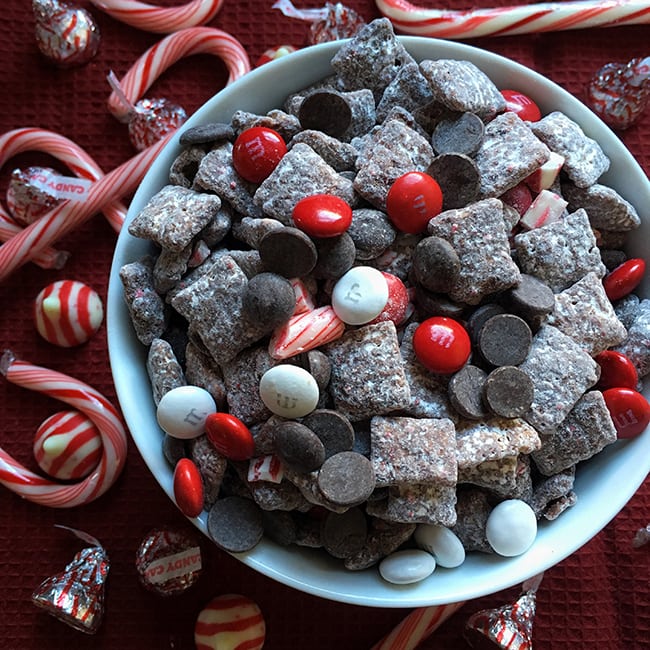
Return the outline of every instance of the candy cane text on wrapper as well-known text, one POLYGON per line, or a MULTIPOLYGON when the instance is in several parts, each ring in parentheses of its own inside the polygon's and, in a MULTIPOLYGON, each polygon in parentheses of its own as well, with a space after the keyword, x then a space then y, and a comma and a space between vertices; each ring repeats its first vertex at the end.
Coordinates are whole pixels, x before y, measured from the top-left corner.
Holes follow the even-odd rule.
POLYGON ((539 32, 650 23, 650 0, 579 0, 563 2, 548 2, 493 8, 462 10, 427 9, 403 0, 375 0, 380 13, 389 19, 398 31, 410 34, 452 39, 460 39, 484 36, 512 35, 539 32))
POLYGON ((97 499, 111 487, 122 471, 127 455, 127 439, 126 432, 117 411, 107 399, 92 387, 67 375, 16 359, 8 349, 0 359, 0 372, 11 383, 61 401, 80 411, 93 421, 99 430, 103 446, 101 459, 98 466, 84 480, 77 483, 61 484, 33 473, 0 448, 0 483, 20 496, 37 504, 58 508, 74 507, 97 499))
POLYGON ((11 273, 112 202, 118 197, 129 194, 134 191, 153 162, 174 134, 172 133, 102 177, 91 186, 86 202, 64 201, 0 246, 0 282, 8 277, 11 273))
POLYGON ((224 0, 194 0, 185 4, 173 7, 160 7, 146 3, 133 0, 91 0, 92 4, 119 21, 145 31, 165 34, 207 23, 217 14, 223 4, 224 0))
MULTIPOLYGON (((224 31, 208 27, 195 27, 179 31, 164 38, 147 50, 133 65, 119 82, 121 92, 131 105, 135 104, 160 75, 183 57, 196 54, 211 54, 223 59, 229 74, 227 84, 231 83, 249 71, 251 67, 247 53, 239 41, 224 31)), ((128 121, 130 108, 119 94, 113 91, 108 100, 109 111, 120 121, 128 121)))

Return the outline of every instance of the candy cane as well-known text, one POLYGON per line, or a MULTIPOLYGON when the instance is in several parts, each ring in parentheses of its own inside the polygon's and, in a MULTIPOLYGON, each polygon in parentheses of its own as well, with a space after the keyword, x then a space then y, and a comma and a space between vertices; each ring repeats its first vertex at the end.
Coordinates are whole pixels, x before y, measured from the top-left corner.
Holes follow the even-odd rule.
POLYGON ((370 650, 414 650, 420 642, 427 638, 446 620, 462 606, 464 601, 450 604, 419 608, 415 609, 404 619, 385 637, 370 650))
MULTIPOLYGON (((49 154, 64 163, 77 177, 95 181, 102 177, 104 173, 90 155, 83 149, 71 140, 64 136, 54 132, 38 128, 29 127, 12 130, 0 137, 0 168, 13 156, 26 151, 38 151, 49 154)), ((126 207, 118 202, 109 204, 103 211, 109 223, 118 234, 126 216, 126 207)))
POLYGON ((224 0, 194 0, 184 5, 173 7, 159 7, 149 4, 132 0, 91 0, 91 3, 108 14, 115 19, 142 30, 157 33, 171 33, 183 29, 207 23, 219 12, 224 0))
POLYGON ((170 134, 163 139, 124 163, 95 182, 91 187, 86 202, 64 201, 0 246, 0 282, 19 267, 109 204, 118 196, 123 196, 135 190, 148 168, 174 134, 170 134))
POLYGON ((150 48, 138 59, 119 82, 120 92, 113 91, 109 97, 108 104, 109 111, 121 121, 128 121, 131 107, 164 71, 185 56, 202 53, 216 55, 224 61, 229 73, 227 84, 231 83, 249 71, 251 67, 247 53, 239 41, 222 30, 206 27, 195 27, 186 29, 169 35, 150 48))
POLYGON ((95 500, 111 487, 123 469, 127 451, 127 439, 124 427, 116 410, 108 400, 92 387, 67 375, 16 359, 10 351, 5 351, 0 361, 0 371, 10 383, 41 393, 66 403, 85 414, 96 426, 100 433, 103 447, 101 459, 96 469, 83 481, 73 484, 60 484, 30 472, 0 447, 0 483, 27 500, 43 505, 60 508, 74 507, 95 500))
POLYGON ((650 0, 581 0, 562 2, 547 2, 516 6, 468 10, 426 9, 403 0, 375 0, 379 11, 392 22, 396 29, 404 33, 451 39, 460 39, 491 35, 510 35, 537 32, 569 30, 573 29, 650 23, 650 0))

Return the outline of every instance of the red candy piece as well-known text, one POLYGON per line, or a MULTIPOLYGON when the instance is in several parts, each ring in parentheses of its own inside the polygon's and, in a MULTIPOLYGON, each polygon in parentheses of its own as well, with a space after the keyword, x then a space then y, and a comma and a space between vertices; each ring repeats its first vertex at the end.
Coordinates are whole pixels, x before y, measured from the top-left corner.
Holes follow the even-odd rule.
POLYGON ((275 130, 265 127, 252 127, 241 132, 235 141, 232 154, 233 165, 238 174, 247 181, 254 183, 260 183, 270 175, 287 151, 286 145, 281 135, 275 130))
POLYGON ((396 276, 386 272, 381 272, 386 280, 389 293, 388 300, 384 309, 370 324, 390 320, 396 325, 400 325, 405 319, 409 304, 409 294, 407 289, 403 282, 396 276))
POLYGON ((630 388, 624 387, 607 388, 602 394, 613 421, 619 438, 631 438, 641 433, 646 427, 650 421, 650 405, 642 394, 630 388))
POLYGON ((517 114, 523 121, 537 121, 541 119, 541 111, 532 99, 519 91, 513 90, 502 90, 501 93, 506 101, 506 111, 513 112, 517 114))
POLYGON ((252 434, 246 425, 236 417, 227 413, 218 412, 208 415, 205 422, 205 429, 208 439, 222 455, 232 460, 247 460, 254 456, 255 444, 252 434))
POLYGON ((621 264, 610 272, 603 280, 603 284, 606 294, 611 301, 617 300, 631 293, 640 283, 644 275, 646 266, 644 260, 639 258, 631 258, 621 264))
POLYGON ((464 366, 470 356, 471 346, 469 335, 463 326, 456 320, 446 317, 431 317, 420 324, 415 331, 413 338, 413 346, 417 358, 426 368, 435 373, 442 374, 452 374, 464 366))
POLYGON ((342 198, 329 194, 315 194, 306 197, 297 202, 293 210, 292 216, 295 226, 311 237, 324 238, 339 236, 348 229, 352 221, 352 209, 342 198))
POLYGON ((601 390, 616 387, 625 387, 635 389, 638 382, 638 373, 632 361, 624 354, 620 352, 612 350, 606 350, 595 356, 595 360, 599 365, 601 369, 601 374, 597 386, 601 390))
POLYGON ((425 230, 430 219, 439 214, 442 209, 443 197, 441 189, 435 179, 423 172, 412 171, 405 174, 396 179, 389 190, 386 201, 387 211, 389 217, 397 229, 404 232, 414 234, 420 233, 425 230))
POLYGON ((516 210, 522 217, 532 204, 533 200, 532 194, 525 182, 521 182, 507 191, 500 197, 502 201, 516 210))
POLYGON ((182 513, 188 517, 196 517, 202 512, 204 496, 203 485, 200 471, 193 461, 187 458, 182 458, 177 463, 174 471, 173 480, 173 485, 174 497, 177 504, 182 513))

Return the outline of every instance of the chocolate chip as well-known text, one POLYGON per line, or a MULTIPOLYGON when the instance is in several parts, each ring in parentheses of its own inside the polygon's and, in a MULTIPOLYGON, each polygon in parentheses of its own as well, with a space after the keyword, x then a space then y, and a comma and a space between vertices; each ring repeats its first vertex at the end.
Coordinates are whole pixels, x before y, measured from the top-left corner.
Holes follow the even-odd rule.
POLYGON ((416 281, 429 291, 440 293, 447 293, 454 283, 460 270, 460 260, 452 245, 445 239, 431 235, 421 240, 415 248, 413 256, 413 265, 416 281))
POLYGON ((235 134, 233 129, 229 124, 221 123, 210 123, 186 129, 179 137, 179 145, 184 146, 213 143, 218 141, 234 139, 235 134))
POLYGON ((273 434, 276 453, 290 467, 300 472, 308 472, 316 470, 321 467, 325 458, 325 447, 317 435, 305 425, 295 421, 285 421, 278 424, 274 429, 273 434))
POLYGON ((291 513, 283 510, 273 510, 271 511, 263 511, 262 516, 263 526, 265 535, 277 543, 283 546, 288 546, 294 543, 297 537, 297 525, 291 513))
POLYGON ((478 346, 478 339, 481 329, 487 320, 496 315, 505 313, 505 309, 500 305, 496 303, 487 303, 475 309, 468 318, 466 324, 466 329, 473 344, 478 346))
POLYGON ((421 314, 426 317, 432 315, 446 316, 457 319, 461 319, 466 309, 467 305, 450 300, 446 295, 429 291, 420 285, 416 285, 416 301, 421 314))
POLYGON ((328 409, 317 409, 303 419, 302 423, 316 434, 324 445, 325 451, 325 457, 328 458, 339 452, 352 450, 354 442, 354 430, 352 425, 346 417, 336 411, 328 409))
POLYGON ((209 535, 219 547, 229 552, 244 552, 253 548, 260 540, 263 534, 262 511, 256 503, 249 499, 237 496, 229 496, 217 500, 211 508, 208 514, 207 524, 209 535))
POLYGON ((318 257, 317 262, 313 269, 313 274, 315 278, 324 279, 338 279, 348 271, 355 262, 356 250, 353 239, 346 233, 343 234, 337 237, 318 239, 314 241, 318 257))
POLYGON ((348 557, 361 550, 365 545, 368 529, 366 517, 360 508, 351 508, 345 512, 341 513, 329 512, 322 522, 321 529, 321 537, 324 549, 332 556, 342 559, 348 557))
POLYGON ((480 368, 474 365, 468 364, 452 376, 448 385, 448 393, 450 402, 453 408, 463 417, 470 419, 481 419, 487 415, 483 402, 483 396, 485 384, 488 374, 480 368))
POLYGON ((464 207, 476 200, 479 195, 481 183, 481 176, 477 165, 470 157, 463 154, 447 153, 436 156, 426 172, 433 177, 441 188, 443 197, 443 210, 449 210, 464 207))
POLYGON ((174 468, 179 460, 187 456, 185 444, 185 440, 181 439, 165 434, 163 440, 163 453, 168 463, 174 468))
POLYGON ((349 128, 352 118, 352 111, 350 105, 342 95, 335 91, 319 90, 310 94, 301 102, 298 115, 301 125, 304 130, 310 129, 323 132, 333 137, 340 137, 349 128))
POLYGON ((479 349, 484 359, 489 363, 495 366, 517 365, 523 362, 526 358, 530 349, 532 338, 531 329, 525 321, 516 315, 506 313, 494 316, 487 320, 481 329, 478 338, 479 349))
POLYGON ((375 486, 375 476, 373 467, 369 459, 362 455, 352 451, 347 451, 336 454, 325 461, 318 474, 318 486, 325 497, 334 503, 341 505, 352 505, 361 503, 369 497, 375 486))
POLYGON ((510 308, 525 320, 530 323, 534 323, 544 316, 552 312, 555 305, 555 298, 553 292, 549 286, 534 276, 526 274, 521 274, 519 284, 507 292, 506 299, 510 308))
POLYGON ((472 156, 478 151, 483 140, 484 128, 484 123, 478 116, 472 113, 464 113, 457 117, 440 120, 432 134, 432 145, 437 154, 456 153, 472 156))
POLYGON ((489 409, 496 415, 507 418, 513 418, 522 416, 528 411, 532 403, 534 390, 532 381, 527 373, 514 366, 502 366, 492 371, 488 376, 485 383, 484 398, 489 409))
POLYGON ((286 278, 274 273, 259 273, 249 280, 242 299, 242 313, 249 321, 268 324, 269 331, 287 320, 292 314, 295 308, 296 298, 292 285, 286 278))
POLYGON ((285 228, 269 231, 260 239, 258 251, 265 269, 278 274, 287 278, 292 278, 307 275, 315 267, 317 260, 316 247, 312 241, 304 232, 292 227, 285 228))

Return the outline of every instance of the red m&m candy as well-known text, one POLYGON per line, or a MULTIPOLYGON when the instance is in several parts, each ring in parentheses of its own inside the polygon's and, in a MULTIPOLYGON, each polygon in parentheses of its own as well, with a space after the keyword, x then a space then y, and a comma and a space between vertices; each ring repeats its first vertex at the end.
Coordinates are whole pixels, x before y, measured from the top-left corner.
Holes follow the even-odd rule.
POLYGON ((611 301, 617 300, 629 294, 638 286, 642 279, 645 272, 645 260, 638 258, 631 258, 621 264, 610 272, 603 280, 603 284, 606 294, 611 301))
POLYGON ((471 351, 470 337, 464 327, 456 320, 446 317, 431 317, 420 324, 415 331, 413 338, 413 347, 417 358, 426 368, 435 373, 442 374, 451 374, 463 367, 469 358, 471 351))
POLYGON ((233 166, 238 174, 247 181, 254 183, 260 183, 270 175, 287 151, 286 145, 281 135, 275 130, 265 127, 251 127, 241 132, 235 141, 232 153, 233 166))
POLYGON ((643 395, 635 390, 625 387, 615 387, 607 389, 603 393, 604 399, 611 416, 619 438, 631 438, 641 433, 646 427, 650 421, 650 405, 643 395))
POLYGON ((507 89, 500 91, 506 101, 506 110, 517 114, 522 120, 529 121, 537 121, 541 119, 541 111, 534 101, 530 97, 519 91, 507 89))
POLYGON ((442 192, 440 187, 433 177, 423 172, 413 171, 405 174, 396 179, 389 190, 386 201, 387 214, 397 229, 403 232, 415 234, 425 231, 429 220, 439 214, 442 210, 443 198, 442 192))
POLYGON ((209 415, 205 422, 205 431, 209 440, 220 453, 231 460, 248 460, 254 455, 255 445, 252 434, 246 425, 237 417, 228 413, 217 412, 209 415))
POLYGON ((292 216, 295 226, 311 237, 320 238, 327 238, 341 235, 348 229, 352 221, 352 208, 342 199, 332 194, 315 194, 306 197, 297 202, 293 209, 292 216))
POLYGON ((193 461, 187 458, 183 458, 178 461, 175 467, 173 478, 173 487, 174 497, 177 504, 182 513, 188 517, 196 517, 202 512, 203 508, 204 493, 202 479, 199 469, 193 461))
POLYGON ((409 294, 407 289, 401 279, 391 273, 381 272, 387 283, 388 287, 388 300, 383 310, 374 320, 370 321, 370 324, 391 320, 395 325, 399 325, 405 320, 409 305, 409 294))
POLYGON ((600 365, 601 373, 597 386, 601 390, 614 387, 625 387, 635 389, 638 382, 638 374, 636 368, 631 360, 623 353, 613 350, 606 350, 596 355, 594 359, 600 365))

